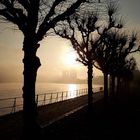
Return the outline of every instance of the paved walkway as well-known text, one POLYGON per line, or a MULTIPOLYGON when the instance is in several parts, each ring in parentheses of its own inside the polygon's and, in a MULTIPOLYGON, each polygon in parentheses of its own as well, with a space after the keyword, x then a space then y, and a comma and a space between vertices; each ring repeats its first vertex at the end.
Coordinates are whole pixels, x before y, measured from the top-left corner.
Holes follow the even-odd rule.
POLYGON ((107 101, 103 100, 97 101, 99 102, 94 103, 92 111, 88 112, 87 106, 78 111, 50 125, 45 128, 40 139, 46 139, 50 140, 52 139, 57 140, 55 139, 68 140, 104 140, 102 139, 109 140, 125 140, 129 139, 134 140, 139 140, 140 138, 140 95, 139 90, 134 90, 129 94, 124 94, 124 96, 122 91, 121 94, 123 94, 115 98, 108 98, 108 100, 107 101))
MULTIPOLYGON (((43 106, 38 108, 38 113, 39 111, 38 119, 37 117, 38 122, 42 128, 46 127, 51 124, 74 112, 79 110, 85 106, 87 105, 87 95, 83 96, 75 98, 60 102, 48 105, 43 106)), ((22 112, 19 112, 17 113, 0 117, 0 138, 4 140, 15 140, 20 139, 22 132, 22 125, 23 127, 22 120, 22 112)), ((93 97, 94 102, 103 98, 103 92, 98 92, 100 93, 95 93, 93 97)))
MULTIPOLYGON (((60 113, 66 106, 67 103, 72 108, 67 110, 69 112, 73 110, 73 106, 73 105, 78 103, 80 99, 81 100, 87 101, 87 97, 83 95, 82 99, 78 98, 64 103, 66 104, 57 105, 55 109, 49 109, 49 105, 46 109, 49 113, 42 113, 45 112, 45 108, 40 109, 40 118, 38 118, 39 123, 44 126, 41 132, 40 138, 37 140, 58 140, 56 139, 65 140, 101 140, 105 139, 110 140, 125 140, 129 139, 134 140, 139 140, 140 138, 140 96, 139 89, 133 89, 130 93, 124 94, 122 90, 121 95, 115 98, 110 98, 106 101, 102 99, 94 103, 91 111, 88 111, 87 107, 82 104, 79 105, 84 107, 69 115, 62 116, 64 112, 65 115, 65 110, 62 114, 60 113), (54 122, 53 123, 54 118, 60 118, 55 114, 53 119, 53 115, 56 109, 59 115, 64 117, 54 122), (41 114, 45 114, 43 115, 47 117, 41 117, 41 114), (49 122, 48 120, 49 116, 51 116, 49 122)), ((0 138, 3 140, 15 140, 20 139, 20 130, 21 126, 20 121, 21 120, 20 115, 16 116, 10 116, 1 120, 0 131, 0 138)), ((103 96, 98 96, 101 97, 103 96)))
MULTIPOLYGON (((43 127, 44 127, 64 117, 65 116, 67 116, 72 113, 79 110, 85 106, 87 106, 87 102, 88 100, 87 95, 85 95, 80 97, 79 97, 68 100, 67 100, 60 102, 52 104, 45 106, 43 106, 38 109, 39 113, 38 117, 38 121, 42 128, 43 127)), ((94 93, 93 100, 93 102, 97 102, 96 101, 101 99, 102 97, 103 99, 103 92, 96 92, 98 93, 94 93)))

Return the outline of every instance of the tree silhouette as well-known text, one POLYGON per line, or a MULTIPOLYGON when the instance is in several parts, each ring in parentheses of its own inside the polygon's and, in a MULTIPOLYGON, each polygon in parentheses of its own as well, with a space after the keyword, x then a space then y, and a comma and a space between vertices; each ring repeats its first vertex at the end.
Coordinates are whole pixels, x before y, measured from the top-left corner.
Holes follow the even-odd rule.
POLYGON ((118 95, 118 93, 122 90, 126 92, 129 91, 130 87, 130 82, 133 78, 133 71, 137 69, 137 65, 134 57, 130 58, 128 58, 124 61, 126 62, 122 69, 119 73, 120 74, 116 76, 117 80, 116 95, 118 95))
POLYGON ((92 90, 93 66, 94 59, 94 55, 95 54, 91 53, 91 49, 92 49, 90 45, 91 37, 92 31, 93 33, 96 29, 95 24, 97 22, 98 18, 96 14, 90 14, 80 15, 76 14, 66 19, 68 20, 64 23, 60 23, 56 28, 54 28, 56 34, 57 34, 62 37, 70 40, 73 48, 75 49, 79 57, 77 60, 78 61, 82 63, 83 65, 87 66, 88 72, 88 104, 90 108, 92 105, 92 94, 93 94, 92 90))
POLYGON ((0 15, 2 16, 1 20, 7 20, 15 24, 22 32, 24 36, 23 46, 24 56, 23 60, 24 66, 24 71, 23 73, 24 77, 23 96, 24 100, 23 105, 24 123, 26 132, 32 132, 30 131, 36 128, 36 124, 37 106, 35 102, 35 85, 37 73, 37 71, 41 64, 39 59, 36 55, 37 50, 40 46, 39 41, 41 41, 48 31, 55 26, 55 25, 58 21, 63 20, 70 15, 75 12, 75 9, 79 7, 81 3, 86 2, 86 0, 67 1, 65 0, 52 0, 54 1, 48 0, 1 0, 0 3, 0 15))
POLYGON ((136 63, 134 58, 128 58, 130 54, 131 54, 140 50, 140 48, 136 42, 137 42, 137 38, 135 33, 132 33, 132 35, 129 35, 129 36, 124 33, 120 34, 121 33, 113 33, 116 35, 111 34, 111 36, 114 36, 113 41, 116 46, 117 47, 114 47, 112 55, 112 60, 113 60, 110 67, 110 72, 109 72, 112 78, 112 93, 115 93, 114 88, 115 90, 115 76, 117 79, 117 90, 116 88, 117 93, 118 93, 120 82, 120 78, 127 77, 129 77, 129 73, 131 76, 131 71, 135 69, 136 63))
POLYGON ((97 41, 96 42, 92 41, 91 40, 91 45, 94 50, 92 50, 92 53, 94 53, 95 57, 96 58, 94 63, 93 63, 95 67, 103 72, 104 78, 104 98, 106 99, 108 96, 108 70, 110 63, 109 61, 111 56, 110 57, 111 50, 112 49, 107 46, 112 45, 113 45, 110 39, 107 43, 107 37, 108 33, 109 33, 114 30, 118 30, 122 28, 123 26, 123 24, 121 20, 117 20, 116 14, 118 10, 118 6, 115 2, 111 2, 107 4, 107 11, 108 17, 107 26, 103 21, 102 26, 101 26, 97 28, 97 32, 99 35, 99 37, 97 41))
MULTIPOLYGON (((101 42, 96 51, 97 59, 96 61, 98 66, 97 68, 101 70, 102 70, 102 71, 104 75, 104 93, 106 98, 108 95, 108 74, 113 73, 114 68, 112 67, 115 66, 116 66, 116 62, 117 58, 116 59, 117 54, 116 56, 117 49, 116 49, 117 47, 122 45, 122 42, 125 46, 126 41, 122 39, 123 40, 119 40, 119 38, 117 38, 117 32, 112 31, 108 30, 109 31, 104 31, 102 34, 102 38, 100 40, 101 42)), ((113 85, 114 83, 112 82, 112 88, 113 90, 113 85)), ((112 80, 113 82, 114 81, 113 77, 112 75, 112 80)))
MULTIPOLYGON (((107 32, 103 35, 102 42, 97 50, 97 62, 101 70, 105 72, 102 73, 106 73, 105 77, 106 76, 110 73, 111 81, 111 86, 112 94, 114 93, 115 85, 115 77, 119 78, 118 79, 118 85, 120 77, 123 77, 123 74, 125 77, 125 74, 133 68, 129 68, 130 66, 134 68, 135 62, 134 64, 134 59, 131 59, 130 60, 127 58, 129 54, 131 54, 139 50, 140 49, 138 45, 136 45, 137 40, 135 34, 132 34, 129 38, 129 36, 125 34, 115 30, 116 31, 111 31, 107 32), (129 65, 132 60, 133 60, 133 64, 129 65)), ((104 84, 106 84, 106 91, 108 94, 108 84, 107 85, 104 81, 104 84)), ((108 78, 106 77, 106 82, 108 83, 108 78)))
POLYGON ((104 20, 103 24, 102 22, 103 26, 99 25, 98 26, 99 22, 98 12, 92 11, 87 12, 81 11, 83 12, 80 11, 73 15, 69 17, 68 17, 66 21, 62 23, 63 22, 58 23, 58 24, 54 29, 55 33, 60 36, 64 38, 69 39, 71 43, 73 48, 74 48, 78 55, 77 61, 81 62, 83 65, 87 67, 88 71, 88 104, 89 108, 92 107, 92 103, 93 99, 92 95, 93 93, 92 89, 93 67, 94 63, 96 62, 97 56, 96 52, 99 47, 100 43, 102 43, 100 40, 105 33, 106 32, 111 29, 114 28, 120 28, 123 26, 120 24, 116 24, 113 15, 114 15, 116 11, 116 7, 113 5, 116 3, 109 3, 106 8, 107 8, 106 22, 104 20), (108 25, 104 27, 105 22, 108 25))

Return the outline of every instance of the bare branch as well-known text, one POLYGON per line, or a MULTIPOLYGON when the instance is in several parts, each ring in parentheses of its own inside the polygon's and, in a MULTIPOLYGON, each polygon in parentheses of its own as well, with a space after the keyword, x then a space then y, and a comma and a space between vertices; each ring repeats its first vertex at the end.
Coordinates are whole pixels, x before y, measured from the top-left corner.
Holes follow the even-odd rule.
POLYGON ((18 8, 15 8, 14 5, 14 1, 16 0, 10 1, 5 1, 3 0, 1 3, 6 7, 2 9, 0 9, 0 15, 2 15, 4 17, 8 20, 14 23, 14 24, 18 25, 19 29, 25 33, 26 29, 27 19, 26 15, 24 14, 22 9, 18 8))
POLYGON ((102 68, 98 66, 94 63, 93 64, 96 69, 97 67, 97 69, 102 71, 102 68))
POLYGON ((74 13, 76 9, 80 6, 81 3, 87 1, 85 0, 78 0, 73 4, 64 12, 57 16, 52 19, 50 20, 52 21, 47 22, 49 21, 43 21, 43 23, 41 24, 37 33, 37 40, 40 41, 48 30, 51 28, 53 28, 58 21, 63 20, 64 20, 73 13, 74 13))
POLYGON ((87 62, 85 62, 77 58, 76 61, 80 62, 81 63, 86 66, 87 66, 87 62))
POLYGON ((17 0, 28 12, 30 8, 30 4, 29 0, 17 0))
POLYGON ((55 14, 55 10, 56 6, 57 6, 62 2, 66 0, 55 0, 53 3, 53 4, 49 12, 46 16, 43 22, 48 22, 49 18, 53 15, 55 14))

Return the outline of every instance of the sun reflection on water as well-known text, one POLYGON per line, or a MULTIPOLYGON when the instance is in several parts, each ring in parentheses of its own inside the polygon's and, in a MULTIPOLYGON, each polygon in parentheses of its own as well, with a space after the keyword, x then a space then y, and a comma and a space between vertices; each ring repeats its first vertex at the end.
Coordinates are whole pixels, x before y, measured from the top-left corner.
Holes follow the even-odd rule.
POLYGON ((68 87, 68 97, 71 98, 75 98, 76 96, 76 92, 77 88, 76 84, 69 84, 68 87))

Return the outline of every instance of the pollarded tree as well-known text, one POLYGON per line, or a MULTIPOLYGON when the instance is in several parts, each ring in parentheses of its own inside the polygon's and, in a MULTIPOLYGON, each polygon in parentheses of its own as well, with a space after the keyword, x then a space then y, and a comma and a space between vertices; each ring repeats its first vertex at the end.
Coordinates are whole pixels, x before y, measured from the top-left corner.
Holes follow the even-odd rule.
MULTIPOLYGON (((105 96, 108 96, 108 76, 109 74, 114 72, 116 69, 115 70, 113 66, 116 66, 118 58, 117 49, 118 45, 121 49, 126 43, 126 38, 124 37, 125 38, 120 38, 117 33, 118 33, 118 29, 116 32, 116 30, 110 31, 111 30, 107 31, 106 33, 106 31, 102 33, 102 38, 100 39, 101 43, 100 44, 96 50, 97 59, 96 60, 96 64, 95 62, 96 67, 102 71, 104 76, 104 90, 105 96)), ((115 83, 111 83, 113 88, 110 89, 114 89, 113 84, 115 83)), ((113 75, 112 77, 112 81, 114 79, 113 75)))
POLYGON ((125 61, 126 64, 121 68, 120 69, 122 70, 119 70, 119 74, 116 74, 117 81, 116 90, 116 95, 118 95, 118 93, 122 90, 124 90, 126 93, 129 92, 130 87, 130 83, 133 78, 133 71, 137 69, 137 66, 136 61, 134 57, 130 57, 132 58, 127 58, 125 61))
POLYGON ((81 62, 83 65, 87 67, 88 71, 88 102, 89 108, 92 106, 93 98, 92 96, 93 92, 92 90, 93 66, 96 61, 97 58, 96 51, 100 43, 101 43, 100 38, 102 38, 103 33, 113 28, 120 28, 123 26, 121 25, 116 23, 114 19, 114 15, 116 11, 114 8, 115 8, 114 3, 109 4, 107 7, 107 13, 105 17, 107 21, 101 22, 103 25, 103 26, 97 25, 99 23, 98 12, 92 11, 87 12, 79 11, 75 14, 70 17, 68 17, 66 21, 62 23, 63 22, 58 23, 58 26, 55 27, 54 30, 56 34, 64 38, 69 39, 72 45, 72 46, 77 53, 78 55, 77 61, 81 62), (104 25, 106 22, 106 26, 104 28, 104 25))
POLYGON ((90 108, 92 105, 92 94, 93 94, 92 90, 93 66, 94 58, 95 60, 94 55, 91 50, 92 49, 90 45, 91 37, 92 34, 96 29, 95 25, 98 19, 97 15, 95 14, 88 14, 90 13, 83 15, 74 15, 69 18, 66 19, 68 20, 64 23, 59 23, 57 27, 56 25, 56 28, 54 28, 56 34, 62 37, 70 40, 73 48, 75 49, 78 55, 79 56, 77 60, 83 64, 83 65, 87 66, 88 72, 88 104, 90 108))
MULTIPOLYGON (((130 36, 126 35, 125 33, 121 33, 117 31, 110 31, 112 32, 107 32, 103 37, 102 42, 97 50, 97 62, 102 71, 105 71, 102 73, 106 73, 106 75, 110 74, 111 80, 111 84, 112 94, 114 93, 115 85, 115 78, 116 76, 118 80, 119 81, 119 78, 126 72, 124 71, 130 70, 125 66, 127 66, 129 61, 127 57, 131 54, 137 51, 139 51, 139 47, 140 46, 136 45, 137 39, 135 34, 133 34, 130 36)), ((108 84, 106 84, 106 87, 108 87, 108 84)), ((109 91, 106 88, 107 92, 109 91)), ((106 80, 108 83, 107 79, 106 77, 106 80)), ((118 81, 118 84, 120 83, 118 81)), ((130 62, 132 62, 131 60, 130 62)))
MULTIPOLYGON (((112 76, 112 93, 115 93, 115 91, 113 91, 115 88, 115 77, 117 78, 117 82, 116 93, 118 92, 120 83, 120 79, 124 77, 129 77, 128 73, 129 74, 131 75, 131 71, 134 70, 135 66, 136 66, 136 62, 135 62, 134 58, 127 58, 131 55, 136 52, 140 50, 140 47, 137 42, 138 42, 138 39, 135 33, 132 33, 132 35, 126 35, 125 33, 121 34, 119 33, 115 33, 114 32, 115 36, 113 39, 114 45, 116 45, 116 47, 114 47, 112 55, 110 69, 109 68, 110 72, 109 71, 111 78, 112 76)), ((109 35, 112 36, 113 36, 113 34, 109 35)))
POLYGON ((24 76, 23 97, 24 98, 23 105, 24 120, 24 124, 27 130, 27 132, 34 128, 35 126, 35 122, 37 110, 37 107, 35 101, 35 85, 37 73, 37 71, 41 64, 39 59, 36 55, 37 50, 40 46, 39 41, 41 41, 48 31, 55 26, 55 25, 58 21, 63 20, 67 17, 74 13, 76 9, 80 6, 81 3, 86 2, 86 0, 66 1, 68 0, 0 0, 0 15, 2 20, 6 20, 16 25, 23 34, 24 36, 23 46, 24 56, 23 60, 24 66, 24 70, 23 74, 24 76))
POLYGON ((108 70, 110 63, 109 61, 111 56, 110 55, 111 51, 110 48, 107 47, 113 43, 111 39, 110 42, 107 42, 107 37, 108 33, 109 33, 115 30, 119 31, 119 30, 123 28, 123 24, 121 20, 119 18, 117 21, 117 17, 116 14, 118 10, 118 4, 115 2, 111 2, 107 4, 107 9, 108 9, 107 13, 108 17, 107 23, 104 23, 103 21, 102 25, 98 28, 97 27, 97 32, 99 35, 99 37, 96 43, 93 41, 91 41, 91 45, 94 50, 92 50, 92 53, 94 53, 95 57, 96 58, 94 63, 93 64, 96 68, 102 71, 104 76, 104 98, 107 98, 108 96, 108 70), (105 43, 106 41, 106 45, 105 43))

